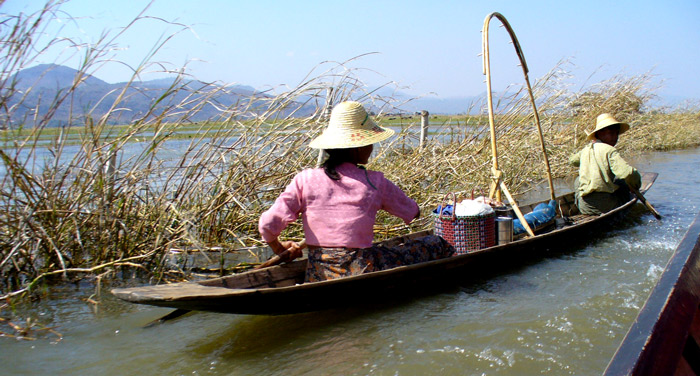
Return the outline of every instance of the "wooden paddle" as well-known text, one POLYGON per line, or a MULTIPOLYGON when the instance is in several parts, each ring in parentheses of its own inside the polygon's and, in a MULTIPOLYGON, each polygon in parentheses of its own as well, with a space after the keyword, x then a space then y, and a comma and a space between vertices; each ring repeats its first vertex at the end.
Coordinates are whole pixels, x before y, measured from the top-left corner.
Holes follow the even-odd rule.
MULTIPOLYGON (((167 314, 144 325, 143 328, 147 328, 168 321, 175 319, 184 315, 191 312, 190 310, 182 309, 177 309, 167 314)), ((285 251, 271 258, 265 262, 259 265, 254 267, 254 270, 264 269, 281 263, 282 262, 289 262, 293 260, 287 260, 291 252, 289 250, 285 250, 285 251)), ((298 244, 301 250, 307 247, 305 238, 298 244)))
POLYGON ((148 323, 143 326, 143 328, 148 328, 158 324, 160 324, 166 321, 172 320, 191 312, 190 310, 181 309, 177 309, 165 315, 148 323))
POLYGON ((647 208, 654 216, 656 219, 660 220, 661 216, 655 208, 650 204, 639 190, 632 187, 629 187, 630 191, 634 193, 636 196, 647 208))

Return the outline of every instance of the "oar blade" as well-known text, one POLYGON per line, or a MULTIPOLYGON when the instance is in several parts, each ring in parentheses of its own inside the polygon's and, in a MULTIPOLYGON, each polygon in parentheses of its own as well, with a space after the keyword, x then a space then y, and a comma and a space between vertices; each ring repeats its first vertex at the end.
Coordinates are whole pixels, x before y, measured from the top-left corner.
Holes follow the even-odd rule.
POLYGON ((180 317, 186 314, 192 312, 189 310, 181 309, 177 309, 173 311, 144 325, 143 328, 148 328, 156 325, 161 324, 166 321, 169 321, 180 317))
POLYGON ((630 189, 637 197, 647 208, 657 220, 661 220, 661 218, 662 218, 660 214, 648 201, 639 190, 630 187, 630 189))

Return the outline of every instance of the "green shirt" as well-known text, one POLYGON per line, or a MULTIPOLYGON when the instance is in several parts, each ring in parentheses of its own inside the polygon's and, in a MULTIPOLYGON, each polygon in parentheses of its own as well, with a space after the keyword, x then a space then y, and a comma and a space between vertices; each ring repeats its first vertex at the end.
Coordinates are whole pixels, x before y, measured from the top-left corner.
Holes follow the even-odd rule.
POLYGON ((637 170, 631 166, 622 158, 614 147, 596 140, 586 146, 577 153, 571 156, 569 160, 570 164, 579 167, 579 185, 577 189, 580 196, 584 196, 593 192, 603 192, 612 193, 619 187, 614 182, 615 179, 622 179, 631 187, 638 189, 641 184, 641 176, 637 170))

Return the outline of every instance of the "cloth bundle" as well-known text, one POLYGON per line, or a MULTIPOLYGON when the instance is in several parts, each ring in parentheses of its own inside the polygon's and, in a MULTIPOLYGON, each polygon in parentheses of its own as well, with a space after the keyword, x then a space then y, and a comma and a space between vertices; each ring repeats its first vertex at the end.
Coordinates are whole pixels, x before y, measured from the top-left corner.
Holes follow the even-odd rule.
POLYGON ((466 199, 456 204, 456 210, 453 205, 445 205, 443 210, 441 205, 434 211, 434 214, 439 214, 447 216, 452 216, 454 210, 454 215, 458 217, 473 216, 482 216, 494 213, 493 208, 489 205, 477 200, 470 200, 466 199))

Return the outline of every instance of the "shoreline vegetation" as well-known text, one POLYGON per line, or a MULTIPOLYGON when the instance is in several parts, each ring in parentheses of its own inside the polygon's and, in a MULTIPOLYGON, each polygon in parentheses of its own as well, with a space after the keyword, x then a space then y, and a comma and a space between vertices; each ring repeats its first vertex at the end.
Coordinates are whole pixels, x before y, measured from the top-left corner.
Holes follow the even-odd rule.
MULTIPOLYGON (((65 48, 65 40, 37 38, 55 18, 59 4, 49 1, 43 10, 31 15, 8 16, 0 30, 3 37, 0 82, 1 117, 8 128, 0 132, 0 301, 40 295, 42 285, 85 279, 114 280, 137 273, 155 283, 189 277, 182 269, 174 271, 167 258, 172 249, 207 250, 216 249, 231 250, 263 245, 256 230, 259 217, 298 171, 317 165, 318 153, 306 146, 323 129, 329 106, 352 98, 371 106, 380 125, 396 128, 398 134, 377 148, 367 168, 380 170, 420 204, 422 218, 407 226, 388 215, 379 215, 375 226, 376 240, 432 227, 431 211, 449 191, 462 196, 489 190, 491 158, 486 108, 477 102, 464 113, 478 109, 480 115, 430 115, 431 131, 423 148, 418 147, 421 117, 401 111, 401 101, 369 91, 347 62, 317 67, 297 87, 276 96, 262 96, 221 108, 220 115, 205 122, 190 121, 197 109, 209 104, 213 90, 201 91, 187 84, 191 79, 180 68, 169 89, 151 104, 149 112, 120 126, 110 125, 114 118, 123 119, 120 105, 128 96, 139 95, 126 89, 115 96, 109 113, 93 117, 88 109, 77 108, 72 93, 109 58, 123 31, 104 34, 92 45, 71 41, 82 60, 72 86, 62 89, 56 97, 43 98, 41 107, 30 116, 19 116, 23 103, 34 88, 19 90, 13 74, 31 65, 51 48, 65 48), (70 107, 76 122, 60 128, 46 126, 57 111, 70 107), (317 109, 309 116, 294 116, 303 105, 317 109), (170 157, 163 157, 175 141, 179 141, 170 157), (137 143, 138 149, 125 151, 137 143)), ((598 113, 609 112, 632 126, 617 148, 624 154, 700 146, 700 109, 697 105, 681 109, 649 108, 655 90, 650 87, 652 75, 614 77, 574 93, 566 88, 567 73, 560 64, 533 84, 553 177, 566 177, 576 173, 567 163, 569 155, 585 143, 585 130, 592 126, 598 113)), ((522 86, 513 86, 510 95, 499 98, 499 108, 506 109, 495 115, 500 167, 511 190, 516 193, 547 179, 530 104, 522 86)), ((152 61, 154 53, 170 39, 164 38, 134 71, 132 82, 149 69, 164 69, 164 64, 152 61)), ((302 239, 301 224, 290 226, 283 238, 302 239)))

